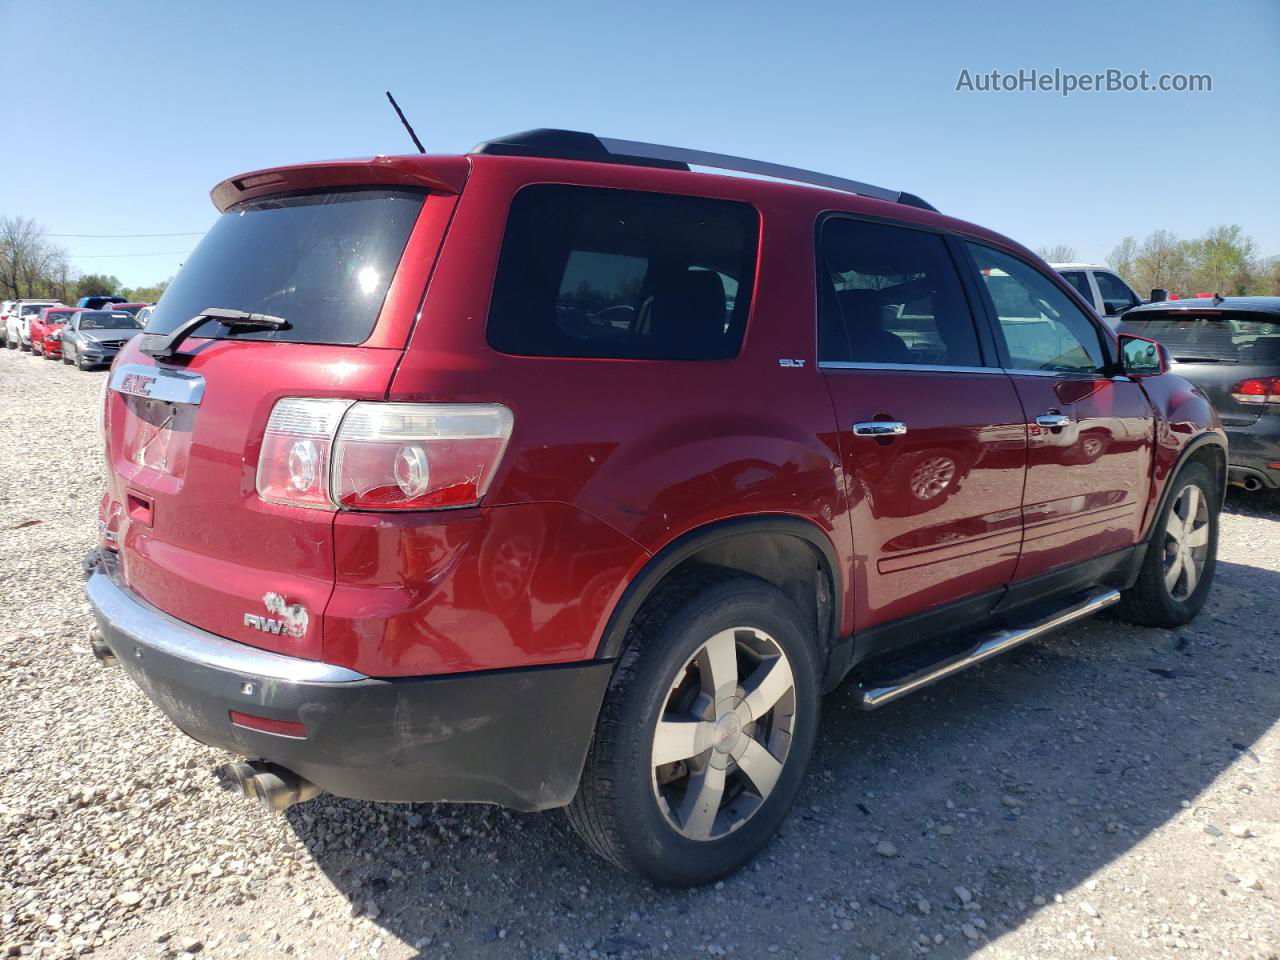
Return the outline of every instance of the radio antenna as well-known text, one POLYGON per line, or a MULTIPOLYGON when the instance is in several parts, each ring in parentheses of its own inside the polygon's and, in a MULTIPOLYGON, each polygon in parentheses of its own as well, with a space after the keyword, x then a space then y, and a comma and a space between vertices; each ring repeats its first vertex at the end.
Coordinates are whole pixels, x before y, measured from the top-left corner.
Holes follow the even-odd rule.
POLYGON ((420 153, 425 155, 426 151, 403 112, 390 91, 386 91, 386 96, 390 102, 403 125, 420 153))

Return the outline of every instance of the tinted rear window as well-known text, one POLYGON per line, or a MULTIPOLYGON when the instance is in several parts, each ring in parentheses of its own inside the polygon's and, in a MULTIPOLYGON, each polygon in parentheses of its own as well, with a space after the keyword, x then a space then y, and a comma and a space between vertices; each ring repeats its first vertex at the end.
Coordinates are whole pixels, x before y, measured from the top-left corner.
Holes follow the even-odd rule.
POLYGON ((488 321, 488 342, 496 349, 513 355, 688 360, 723 360, 737 355, 746 325, 755 270, 759 218, 751 206, 737 202, 648 193, 540 184, 522 189, 513 201, 503 242, 488 321))
POLYGON ((1259 319, 1257 314, 1199 314, 1187 311, 1175 313, 1146 312, 1126 314, 1118 330, 1157 340, 1163 343, 1175 360, 1192 361, 1196 359, 1253 364, 1280 364, 1280 317, 1275 321, 1259 319))
POLYGON ((212 321, 197 330, 197 337, 207 337, 355 345, 368 338, 426 195, 417 190, 358 189, 259 199, 234 206, 218 219, 168 287, 147 324, 148 333, 169 333, 181 323, 213 306, 283 317, 292 325, 287 330, 232 331, 212 321))

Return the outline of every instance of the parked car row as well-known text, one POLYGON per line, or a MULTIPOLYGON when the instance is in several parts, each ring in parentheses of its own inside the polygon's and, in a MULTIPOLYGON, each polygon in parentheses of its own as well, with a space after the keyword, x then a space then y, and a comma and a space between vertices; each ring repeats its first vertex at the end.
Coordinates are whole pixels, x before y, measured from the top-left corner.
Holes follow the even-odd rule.
POLYGON ((0 324, 3 328, 4 344, 8 349, 30 351, 33 355, 74 365, 83 370, 110 364, 124 344, 144 327, 152 309, 149 304, 124 302, 124 297, 83 297, 75 308, 50 300, 3 301, 0 305, 0 324))

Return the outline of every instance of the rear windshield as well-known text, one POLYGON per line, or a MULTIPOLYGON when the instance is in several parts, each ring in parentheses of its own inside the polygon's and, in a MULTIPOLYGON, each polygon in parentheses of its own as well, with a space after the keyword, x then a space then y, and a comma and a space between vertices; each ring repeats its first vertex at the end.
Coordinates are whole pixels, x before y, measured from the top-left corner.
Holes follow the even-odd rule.
POLYGON ((136 320, 130 313, 122 312, 90 311, 81 314, 79 326, 80 330, 101 329, 137 329, 138 325, 136 320))
POLYGON ((1246 364, 1280 363, 1280 322, 1256 318, 1257 314, 1203 314, 1188 311, 1175 313, 1129 313, 1117 329, 1162 342, 1176 361, 1232 362, 1246 364))
POLYGON ((737 355, 748 318, 756 261, 758 217, 752 206, 736 202, 670 195, 555 185, 525 187, 513 200, 502 247, 489 315, 488 340, 495 349, 512 354, 539 356, 689 360, 723 360, 737 355))
POLYGON ((369 337, 426 195, 421 191, 377 188, 335 191, 259 199, 234 206, 218 219, 165 291, 146 325, 149 333, 166 333, 209 308, 225 308, 282 317, 291 325, 285 330, 231 330, 213 321, 199 328, 195 336, 334 344, 359 344, 369 337))
POLYGON ((32 314, 37 314, 49 306, 47 303, 41 303, 39 304, 30 304, 22 305, 19 315, 24 316, 32 314))

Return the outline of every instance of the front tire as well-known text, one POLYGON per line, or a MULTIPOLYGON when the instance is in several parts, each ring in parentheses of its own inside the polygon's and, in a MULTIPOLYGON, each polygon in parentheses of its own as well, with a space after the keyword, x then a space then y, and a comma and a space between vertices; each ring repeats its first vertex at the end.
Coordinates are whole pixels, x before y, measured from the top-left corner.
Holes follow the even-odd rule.
POLYGON ((574 828, 596 852, 620 867, 661 885, 688 886, 709 882, 740 867, 765 846, 781 824, 800 789, 816 735, 820 707, 819 659, 811 628, 793 602, 780 590, 758 579, 718 568, 702 568, 661 589, 641 610, 607 692, 577 794, 567 812, 574 828))
POLYGON ((1220 503, 1218 488, 1209 469, 1201 463, 1188 463, 1173 480, 1174 487, 1153 527, 1140 573, 1134 585, 1124 593, 1116 609, 1121 618, 1138 625, 1170 628, 1184 625, 1196 617, 1207 601, 1216 568, 1220 503))

